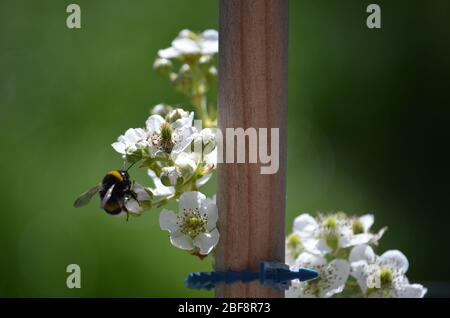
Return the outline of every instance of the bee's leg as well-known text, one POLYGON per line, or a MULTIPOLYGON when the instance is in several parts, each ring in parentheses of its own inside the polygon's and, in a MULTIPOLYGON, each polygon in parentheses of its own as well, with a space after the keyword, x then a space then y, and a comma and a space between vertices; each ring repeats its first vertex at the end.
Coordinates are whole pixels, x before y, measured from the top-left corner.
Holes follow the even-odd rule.
POLYGON ((128 223, 129 216, 129 212, 126 207, 124 201, 121 201, 120 204, 122 211, 126 213, 127 217, 126 220, 128 223))
POLYGON ((140 202, 137 197, 136 193, 130 190, 129 193, 130 196, 137 202, 138 202, 138 203, 140 207, 140 202))

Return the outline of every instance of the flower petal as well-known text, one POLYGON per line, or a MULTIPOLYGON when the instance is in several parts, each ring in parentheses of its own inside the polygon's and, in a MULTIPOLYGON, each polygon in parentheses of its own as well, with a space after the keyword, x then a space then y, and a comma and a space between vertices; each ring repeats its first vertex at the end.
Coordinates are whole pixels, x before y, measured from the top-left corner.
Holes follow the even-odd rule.
POLYGON ((163 230, 167 230, 170 234, 175 233, 179 231, 178 218, 176 214, 172 211, 164 209, 163 209, 160 214, 159 220, 160 228, 163 230))
POLYGON ((387 230, 387 227, 385 227, 381 229, 377 232, 379 233, 374 234, 371 240, 371 243, 375 244, 379 243, 378 242, 382 237, 387 230))
POLYGON ((184 234, 180 234, 175 236, 171 235, 170 238, 171 244, 176 247, 180 249, 187 250, 192 250, 194 247, 192 243, 192 239, 188 236, 184 234))
POLYGON ((373 250, 369 245, 363 244, 362 245, 358 245, 353 248, 350 253, 349 258, 349 262, 351 263, 359 261, 365 261, 369 263, 373 263, 375 260, 376 256, 373 250))
POLYGON ((319 283, 321 286, 321 297, 330 297, 335 294, 341 292, 344 288, 350 272, 350 266, 348 262, 342 259, 335 259, 328 264, 326 271, 326 277, 321 277, 319 283))
POLYGON ((181 168, 181 170, 187 170, 191 172, 195 171, 197 168, 197 164, 194 159, 194 156, 190 153, 184 152, 182 152, 174 156, 175 165, 181 168))
POLYGON ((363 293, 365 294, 368 288, 367 283, 368 285, 368 279, 367 279, 369 275, 367 274, 368 266, 369 266, 367 262, 363 260, 359 260, 361 261, 356 261, 351 263, 351 275, 355 278, 363 293))
POLYGON ((214 167, 217 166, 218 156, 217 147, 216 147, 209 153, 204 156, 204 161, 206 164, 214 167))
POLYGON ((125 154, 126 153, 125 149, 126 151, 126 145, 124 143, 120 142, 115 142, 111 145, 114 149, 114 150, 121 154, 125 154))
POLYGON ((197 42, 189 38, 177 38, 172 42, 172 46, 174 49, 182 54, 188 55, 195 54, 199 54, 201 53, 201 49, 197 42))
POLYGON ((383 253, 380 257, 380 264, 386 266, 387 266, 393 270, 397 270, 399 273, 403 274, 407 272, 409 265, 409 263, 406 257, 403 253, 398 250, 390 250, 383 253))
POLYGON ((339 242, 339 246, 343 248, 345 248, 361 244, 365 244, 369 242, 373 237, 373 235, 369 233, 363 233, 359 234, 346 236, 341 237, 339 242))
POLYGON ((213 128, 205 128, 200 131, 200 135, 203 144, 214 143, 215 143, 216 139, 217 129, 213 128))
POLYGON ((177 36, 177 38, 187 38, 191 35, 194 34, 191 30, 187 29, 182 29, 177 36))
POLYGON ((327 242, 323 239, 319 239, 319 240, 312 237, 308 237, 310 238, 302 238, 302 243, 305 249, 309 252, 316 255, 324 255, 331 252, 333 250, 325 243, 327 242))
POLYGON ((202 32, 202 38, 206 41, 218 41, 219 39, 219 35, 217 30, 212 29, 208 29, 202 32))
POLYGON ((395 291, 393 296, 399 298, 423 298, 427 292, 427 288, 419 284, 409 284, 403 286, 395 291))
POLYGON ((212 175, 212 173, 207 173, 209 174, 204 175, 200 178, 196 180, 196 186, 197 188, 201 188, 204 185, 211 179, 212 175))
POLYGON ((151 199, 151 197, 148 191, 151 191, 149 190, 148 190, 138 183, 136 181, 133 185, 132 190, 136 195, 138 200, 141 201, 150 201, 151 199))
POLYGON ((171 124, 172 128, 175 129, 183 127, 188 127, 192 126, 192 124, 194 116, 194 112, 191 112, 189 113, 181 109, 177 109, 179 113, 180 115, 181 113, 182 118, 177 119, 176 121, 171 124))
POLYGON ((144 211, 143 210, 143 209, 139 203, 139 202, 132 198, 129 199, 125 201, 125 206, 128 212, 132 213, 139 214, 144 211))
POLYGON ((209 232, 210 231, 215 228, 216 228, 216 224, 218 219, 218 210, 216 205, 214 201, 210 199, 206 199, 202 201, 202 203, 200 212, 202 215, 206 215, 207 219, 207 223, 206 228, 209 232))
POLYGON ((183 152, 192 142, 196 135, 195 134, 195 128, 190 126, 189 127, 185 126, 177 129, 177 132, 179 140, 176 142, 172 150, 172 153, 177 154, 183 152))
POLYGON ((160 132, 160 128, 162 124, 163 124, 165 120, 159 115, 153 115, 149 117, 146 122, 146 126, 149 133, 149 134, 158 133, 160 132))
POLYGON ((218 32, 215 30, 207 30, 202 33, 202 54, 213 54, 217 53, 219 48, 218 45, 218 32))
POLYGON ((139 128, 135 129, 131 128, 125 132, 124 137, 128 144, 134 144, 141 140, 143 138, 145 134, 143 130, 139 128))
POLYGON ((318 228, 318 224, 314 218, 308 214, 301 214, 294 220, 294 224, 293 229, 294 231, 299 233, 302 238, 308 237, 312 236, 317 229, 318 228))
POLYGON ((180 56, 180 52, 174 48, 173 47, 169 47, 169 48, 159 50, 158 53, 159 57, 167 59, 174 58, 180 56))
POLYGON ((316 298, 316 296, 312 293, 305 290, 305 285, 306 287, 308 283, 299 282, 298 280, 293 280, 290 287, 285 293, 285 297, 288 298, 316 298))
POLYGON ((305 252, 301 254, 300 254, 295 263, 294 267, 298 268, 303 267, 310 268, 308 267, 314 268, 319 267, 326 264, 327 263, 325 258, 321 256, 315 255, 305 252))
POLYGON ((219 240, 219 233, 217 229, 216 229, 209 233, 200 233, 198 236, 194 238, 193 242, 194 246, 198 247, 199 249, 200 254, 204 255, 208 255, 213 249, 217 244, 219 240))
POLYGON ((185 192, 180 196, 179 201, 179 210, 181 214, 185 210, 186 210, 193 209, 191 210, 199 209, 201 206, 201 201, 205 200, 206 196, 203 194, 199 192, 185 192))
POLYGON ((367 214, 360 217, 359 216, 359 220, 362 224, 364 229, 364 232, 368 232, 369 231, 371 226, 373 225, 374 221, 374 216, 370 214, 367 214))

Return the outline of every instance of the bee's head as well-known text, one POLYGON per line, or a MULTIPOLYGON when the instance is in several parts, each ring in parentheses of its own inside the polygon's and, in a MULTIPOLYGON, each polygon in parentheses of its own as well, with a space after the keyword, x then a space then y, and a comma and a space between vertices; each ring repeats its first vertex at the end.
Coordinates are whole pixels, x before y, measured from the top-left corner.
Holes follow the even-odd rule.
POLYGON ((130 179, 130 177, 127 171, 125 170, 118 170, 118 171, 122 177, 124 181, 129 181, 130 179))

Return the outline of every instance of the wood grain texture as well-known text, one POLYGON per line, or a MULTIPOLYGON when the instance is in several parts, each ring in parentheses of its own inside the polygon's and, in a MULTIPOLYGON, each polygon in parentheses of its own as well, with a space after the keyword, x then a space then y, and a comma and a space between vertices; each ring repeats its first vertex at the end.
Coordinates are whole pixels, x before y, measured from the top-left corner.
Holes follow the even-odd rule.
MULTIPOLYGON (((225 163, 218 166, 218 185, 219 229, 221 235, 216 257, 216 270, 236 270, 251 269, 257 271, 260 260, 269 260, 284 261, 285 217, 287 102, 288 18, 288 0, 220 0, 219 79, 218 124, 225 136, 225 128, 272 128, 280 128, 280 169, 275 175, 260 175, 260 164, 249 164, 225 163)), ((265 287, 261 287, 258 283, 221 285, 216 288, 216 297, 283 297, 284 293, 265 287)))

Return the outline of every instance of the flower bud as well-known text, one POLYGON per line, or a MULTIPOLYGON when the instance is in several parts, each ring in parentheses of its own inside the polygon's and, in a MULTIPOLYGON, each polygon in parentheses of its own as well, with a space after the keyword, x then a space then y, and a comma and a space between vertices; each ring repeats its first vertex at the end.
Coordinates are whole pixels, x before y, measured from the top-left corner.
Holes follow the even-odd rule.
POLYGON ((208 75, 210 75, 212 77, 216 77, 218 72, 217 71, 216 67, 215 66, 211 66, 208 70, 208 75))
POLYGON ((211 64, 213 60, 212 56, 210 55, 202 55, 199 60, 199 63, 202 64, 211 64))
POLYGON ((151 111, 151 114, 155 115, 159 115, 163 117, 163 118, 167 116, 173 109, 170 105, 164 104, 157 104, 159 105, 155 105, 151 111))
POLYGON ((180 153, 177 157, 175 161, 175 165, 176 165, 178 169, 184 177, 188 177, 192 175, 192 173, 196 170, 197 166, 197 165, 194 159, 194 155, 193 153, 189 153, 183 152, 185 153, 180 153))
POLYGON ((133 144, 129 146, 128 146, 126 150, 126 154, 132 154, 136 153, 138 149, 136 145, 137 144, 133 144))
POLYGON ((176 89, 184 93, 190 93, 192 89, 193 83, 193 77, 191 69, 189 65, 184 63, 180 69, 179 74, 172 77, 173 84, 174 84, 176 89))
POLYGON ((323 222, 323 226, 328 229, 331 230, 335 230, 337 227, 337 223, 335 218, 331 216, 329 217, 327 217, 323 222))
POLYGON ((189 112, 184 110, 180 108, 176 108, 178 109, 173 110, 169 113, 168 113, 166 117, 166 121, 170 123, 174 123, 176 120, 189 117, 189 112))
POLYGON ((171 61, 167 59, 163 58, 157 58, 154 63, 153 66, 154 70, 160 75, 164 76, 168 76, 170 74, 172 70, 172 66, 173 66, 171 61))
POLYGON ((183 180, 181 174, 176 167, 164 167, 161 172, 161 176, 160 178, 162 183, 166 186, 174 186, 182 182, 183 180))

